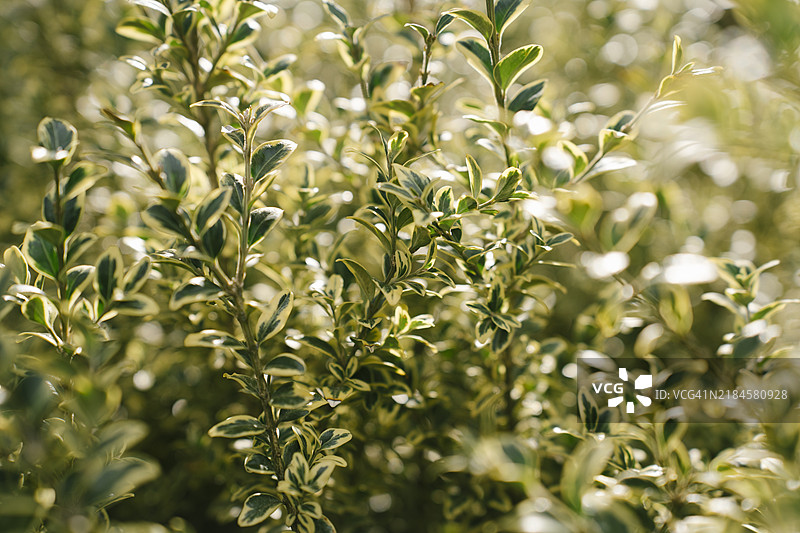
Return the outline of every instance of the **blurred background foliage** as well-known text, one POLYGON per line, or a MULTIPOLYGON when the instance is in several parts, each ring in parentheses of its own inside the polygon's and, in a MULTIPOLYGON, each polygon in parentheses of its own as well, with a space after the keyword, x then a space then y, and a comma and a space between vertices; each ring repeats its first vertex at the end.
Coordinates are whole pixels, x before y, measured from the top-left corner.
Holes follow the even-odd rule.
MULTIPOLYGON (((409 299, 410 315, 435 312, 436 328, 424 336, 438 348, 434 354, 420 344, 405 362, 406 389, 390 390, 393 401, 371 397, 332 409, 331 421, 355 434, 344 453, 351 467, 337 469, 324 508, 340 531, 378 532, 743 531, 788 531, 800 521, 800 431, 791 425, 758 426, 744 423, 597 427, 577 416, 575 386, 568 372, 578 353, 593 351, 613 356, 712 357, 729 333, 742 334, 732 314, 701 297, 729 286, 695 256, 781 264, 763 273, 753 295, 758 305, 800 296, 800 200, 797 188, 800 145, 800 8, 790 0, 535 0, 505 36, 507 50, 532 41, 544 47, 544 57, 524 80, 548 79, 537 112, 515 116, 521 150, 536 147, 539 198, 525 203, 528 213, 573 233, 582 246, 561 246, 553 257, 579 268, 542 267, 541 274, 565 286, 565 295, 548 295, 548 311, 533 311, 513 351, 521 366, 515 387, 516 425, 499 432, 498 367, 474 343, 474 323, 459 292, 447 293, 433 312, 426 298, 409 299), (598 132, 617 111, 642 108, 668 72, 673 34, 683 37, 685 59, 723 70, 683 82, 673 104, 660 106, 642 118, 636 141, 623 150, 639 163, 564 190, 547 187, 565 162, 557 141, 567 139, 579 146, 594 145, 598 132)), ((108 156, 130 150, 99 114, 105 105, 140 118, 153 148, 179 146, 199 165, 205 149, 179 111, 148 92, 129 93, 137 72, 117 58, 145 48, 114 33, 119 20, 142 9, 114 0, 5 0, 0 7, 0 155, 0 240, 3 249, 18 242, 38 213, 49 179, 29 162, 39 120, 48 115, 67 119, 80 130, 82 156, 104 162, 110 172, 90 193, 81 226, 101 237, 94 254, 115 243, 131 258, 144 251, 139 215, 152 191, 134 174, 108 156)), ((115 418, 142 421, 149 431, 135 450, 159 463, 162 476, 108 511, 125 531, 235 531, 239 489, 252 482, 240 467, 241 457, 228 443, 212 442, 206 430, 222 417, 246 412, 247 400, 220 377, 235 366, 222 352, 184 348, 184 317, 166 311, 150 322, 123 317, 112 326, 114 358, 119 362, 121 402, 115 418)), ((348 150, 364 142, 363 102, 357 74, 345 68, 333 42, 314 37, 336 29, 320 2, 279 0, 277 16, 260 20, 263 30, 247 52, 268 61, 293 53, 297 60, 272 82, 275 89, 311 101, 306 110, 274 119, 268 135, 298 141, 304 156, 293 160, 291 178, 279 180, 278 202, 288 215, 279 247, 266 252, 266 262, 286 265, 266 273, 261 290, 270 295, 269 279, 292 280, 296 291, 305 295, 336 236, 354 230, 350 216, 368 199, 372 169, 348 150), (305 161, 317 169, 312 183, 302 181, 305 161), (326 207, 315 213, 310 198, 326 207)), ((341 0, 359 25, 376 18, 363 43, 373 65, 396 64, 382 99, 405 98, 420 67, 418 37, 405 23, 430 24, 455 2, 341 0)), ((454 22, 440 40, 430 63, 431 77, 448 82, 464 79, 440 99, 437 127, 442 160, 461 161, 467 152, 499 171, 500 162, 474 142, 486 133, 461 115, 489 100, 489 86, 474 74, 454 44, 467 28, 454 22)), ((58 359, 35 341, 14 342, 22 318, 6 309, 0 355, 3 489, 14 488, 12 413, 28 410, 13 426, 27 440, 45 415, 34 410, 39 393, 21 376, 15 362, 23 353, 58 359)), ((773 354, 785 347, 797 358, 800 315, 791 305, 776 316, 753 355, 773 354)), ((342 242, 343 257, 379 257, 377 244, 363 232, 342 242)), ((325 329, 324 320, 309 308, 289 323, 289 334, 325 329)), ((70 531, 82 533, 91 527, 77 520, 70 531)), ((149 290, 165 309, 164 294, 149 290)), ((469 233, 479 235, 492 227, 475 227, 469 233)), ((199 324, 216 318, 189 316, 199 324)))

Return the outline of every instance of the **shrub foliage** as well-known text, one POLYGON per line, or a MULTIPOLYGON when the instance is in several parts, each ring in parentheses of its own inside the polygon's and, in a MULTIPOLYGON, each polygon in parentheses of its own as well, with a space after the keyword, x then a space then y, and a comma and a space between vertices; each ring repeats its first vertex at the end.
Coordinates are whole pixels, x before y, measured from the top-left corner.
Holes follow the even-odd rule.
MULTIPOLYGON (((0 346, 0 521, 3 531, 94 532, 233 531, 254 525, 258 531, 493 532, 785 531, 797 522, 798 429, 793 424, 689 424, 680 411, 654 409, 644 424, 622 423, 616 410, 597 403, 576 386, 576 362, 580 357, 639 358, 662 383, 688 379, 666 364, 671 357, 747 359, 744 381, 754 388, 787 383, 795 338, 780 331, 791 323, 791 271, 798 259, 769 239, 792 234, 789 226, 773 230, 764 205, 797 218, 789 198, 784 146, 756 155, 737 150, 735 128, 700 104, 735 96, 712 93, 722 78, 708 52, 695 63, 677 34, 654 38, 650 64, 626 62, 629 33, 604 34, 635 15, 656 32, 672 14, 660 7, 627 9, 593 1, 581 20, 595 39, 621 79, 606 81, 573 50, 529 41, 544 20, 553 24, 579 1, 550 10, 525 0, 447 3, 438 11, 426 2, 305 2, 275 6, 259 0, 134 0, 112 12, 124 56, 91 59, 104 74, 88 83, 76 123, 96 125, 85 141, 66 119, 41 119, 25 178, 43 189, 40 214, 3 231, 19 239, 5 247, 0 275, 4 337, 0 346), (707 154, 661 156, 705 127, 723 140, 707 154), (733 231, 713 219, 722 204, 747 228, 733 231), (751 182, 725 196, 720 191, 741 167, 751 182)), ((785 54, 796 36, 775 30, 762 46, 746 32, 776 19, 766 2, 753 2, 727 20, 772 58, 776 73, 738 77, 753 109, 797 115, 797 99, 773 88, 798 86, 785 54)), ((693 34, 713 40, 726 24, 727 12, 693 34)), ((790 401, 771 414, 776 421, 790 416, 790 401)))

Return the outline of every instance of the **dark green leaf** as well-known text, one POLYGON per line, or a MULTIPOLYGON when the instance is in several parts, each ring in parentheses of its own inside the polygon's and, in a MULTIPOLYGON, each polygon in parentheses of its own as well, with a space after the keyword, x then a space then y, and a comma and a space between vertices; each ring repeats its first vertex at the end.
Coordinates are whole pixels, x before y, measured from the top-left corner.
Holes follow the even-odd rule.
POLYGON ((251 473, 268 475, 274 473, 272 464, 267 456, 260 454, 254 454, 246 457, 244 464, 245 471, 251 473))
POLYGON ((224 137, 237 146, 243 150, 245 143, 245 131, 241 128, 229 125, 227 125, 222 127, 221 131, 224 137))
POLYGON ((228 418, 224 421, 217 424, 208 431, 208 435, 213 437, 238 438, 262 434, 267 428, 258 420, 252 416, 242 415, 237 415, 228 418))
POLYGON ((184 339, 184 345, 188 347, 226 348, 241 348, 244 344, 230 335, 222 331, 209 329, 190 334, 184 339))
POLYGON ((269 62, 263 72, 264 75, 267 79, 280 73, 287 69, 297 61, 297 56, 293 54, 288 54, 281 56, 274 59, 269 62))
POLYGON ((285 325, 290 315, 293 303, 293 293, 287 290, 282 292, 273 298, 268 308, 262 314, 258 322, 256 333, 256 339, 259 344, 267 340, 279 332, 285 325))
POLYGON ((280 507, 281 501, 277 498, 269 494, 261 493, 257 493, 248 497, 245 501, 237 522, 239 526, 244 527, 252 526, 260 523, 265 520, 280 507))
POLYGON ((158 152, 155 157, 162 181, 167 190, 181 197, 185 197, 189 189, 188 171, 189 165, 184 154, 177 150, 173 149, 163 149, 158 152))
POLYGON ((255 40, 261 29, 261 25, 253 19, 249 19, 240 24, 229 38, 228 45, 228 50, 234 50, 246 46, 255 40))
POLYGON ((285 353, 277 356, 270 361, 264 368, 264 373, 268 375, 282 377, 302 375, 306 370, 305 363, 298 357, 292 354, 285 353))
POLYGON ((323 4, 330 15, 342 29, 347 29, 350 25, 349 17, 346 11, 333 0, 323 0, 323 4))
POLYGON ((87 265, 79 265, 68 270, 66 274, 66 285, 65 298, 68 302, 73 295, 79 292, 88 284, 91 275, 94 271, 94 267, 87 265))
POLYGON ((58 250, 55 245, 42 234, 43 233, 32 228, 25 234, 25 239, 22 244, 22 252, 24 253, 29 265, 40 274, 51 279, 55 279, 60 269, 58 257, 58 250))
POLYGON ((58 315, 58 311, 55 305, 46 297, 36 295, 29 298, 22 306, 22 313, 25 317, 34 322, 46 327, 48 330, 52 331, 55 320, 58 315))
POLYGON ((242 177, 235 174, 225 173, 222 178, 221 182, 221 186, 229 188, 232 190, 230 200, 230 204, 237 212, 241 213, 243 212, 244 190, 244 181, 242 177))
POLYGON ((331 450, 337 448, 342 445, 351 440, 352 436, 348 430, 336 428, 331 428, 324 431, 320 436, 320 450, 331 450))
POLYGON ((456 44, 465 52, 465 56, 469 64, 482 76, 489 82, 493 84, 493 71, 490 51, 485 45, 476 39, 472 38, 459 39, 456 44))
POLYGON ((224 219, 220 217, 201 237, 201 241, 204 249, 211 258, 216 258, 223 250, 225 243, 226 231, 224 219))
POLYGON ((131 294, 113 302, 109 309, 119 315, 140 316, 154 315, 158 313, 159 307, 153 299, 143 294, 131 294))
POLYGON ((183 284, 173 292, 169 305, 171 310, 176 310, 188 304, 196 302, 212 300, 218 298, 224 294, 222 290, 216 285, 202 277, 195 277, 183 284))
POLYGON ((69 161, 73 155, 76 149, 78 141, 76 129, 70 123, 57 119, 47 117, 40 122, 38 128, 38 137, 40 145, 32 150, 32 157, 35 162, 54 162, 60 165, 69 161))
POLYGON ((187 238, 192 237, 187 232, 182 218, 174 211, 161 204, 156 204, 147 208, 141 215, 144 222, 152 228, 157 230, 187 238))
POLYGON ((282 164, 297 147, 296 143, 288 140, 277 140, 264 143, 258 146, 252 155, 251 160, 253 179, 257 181, 282 164))
POLYGON ((152 264, 150 258, 145 256, 128 269, 123 280, 123 291, 126 293, 133 293, 139 291, 146 281, 152 269, 152 264))
POLYGON ((313 396, 309 391, 295 382, 286 382, 274 391, 271 397, 270 403, 275 407, 283 409, 297 409, 306 406, 313 396))
POLYGON ((197 209, 195 224, 198 233, 201 234, 217 222, 229 203, 232 192, 231 188, 224 187, 213 190, 206 196, 197 209))
POLYGON ((353 216, 351 217, 347 217, 355 221, 370 231, 374 235, 377 237, 385 251, 391 251, 391 245, 388 237, 373 224, 365 219, 358 217, 353 216))
POLYGON ((546 82, 542 80, 525 85, 522 89, 519 90, 508 106, 508 109, 513 112, 524 111, 533 111, 541 98, 543 94, 546 82))
POLYGON ((164 43, 165 37, 160 27, 148 19, 140 18, 125 18, 120 22, 116 28, 116 32, 122 36, 131 39, 158 45, 164 43))
POLYGON ((520 16, 530 3, 530 0, 496 0, 495 9, 495 23, 496 31, 500 34, 517 18, 520 16))
POLYGON ((438 19, 435 27, 434 34, 438 37, 441 33, 454 19, 452 15, 445 13, 440 15, 439 19, 438 19))
POLYGON ((96 265, 95 273, 94 286, 98 294, 106 303, 113 299, 115 290, 122 284, 123 272, 123 262, 119 250, 115 247, 109 249, 101 256, 96 265))
POLYGON ((353 260, 340 258, 338 261, 343 263, 354 276, 361 290, 361 292, 364 302, 369 302, 375 293, 375 281, 366 269, 359 263, 353 260))
POLYGON ((453 16, 466 22, 476 30, 483 36, 487 43, 491 41, 494 30, 490 21, 484 14, 474 10, 461 8, 456 8, 445 12, 445 15, 453 16))
POLYGON ((277 225, 283 214, 283 209, 272 207, 265 207, 251 211, 250 223, 248 233, 248 242, 249 246, 253 246, 263 240, 272 229, 277 225))

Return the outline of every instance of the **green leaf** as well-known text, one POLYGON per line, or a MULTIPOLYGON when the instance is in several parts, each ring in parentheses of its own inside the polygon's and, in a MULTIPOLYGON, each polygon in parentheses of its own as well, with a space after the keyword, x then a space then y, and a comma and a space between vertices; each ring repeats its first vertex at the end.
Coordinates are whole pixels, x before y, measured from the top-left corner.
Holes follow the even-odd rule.
POLYGON ((184 220, 174 211, 161 204, 156 204, 149 207, 141 213, 143 221, 150 227, 156 230, 186 238, 190 238, 184 225, 184 220))
POLYGON ((298 357, 292 354, 285 353, 277 356, 270 361, 264 368, 264 374, 280 377, 295 376, 304 374, 306 370, 305 363, 298 357))
POLYGON ((113 299, 115 290, 121 285, 123 276, 123 263, 121 255, 118 248, 112 247, 105 252, 99 259, 96 265, 94 283, 95 289, 103 301, 108 302, 113 299))
POLYGON ((238 213, 243 213, 244 191, 244 180, 241 176, 234 174, 224 173, 221 182, 221 186, 229 188, 232 190, 230 200, 230 204, 238 213))
POLYGON ((453 16, 467 23, 480 33, 483 36, 487 43, 491 42, 494 31, 492 24, 486 15, 474 10, 461 8, 457 8, 446 11, 444 14, 453 16))
POLYGON ((288 140, 276 140, 263 143, 256 148, 251 157, 251 162, 253 179, 257 181, 282 164, 297 147, 296 143, 288 140))
POLYGON ((514 20, 520 16, 530 3, 530 0, 496 0, 495 9, 495 26, 497 33, 501 35, 504 31, 514 20))
POLYGON ((562 498, 573 510, 580 512, 582 507, 581 500, 582 495, 592 487, 593 479, 604 470, 606 465, 614 450, 614 444, 608 440, 600 441, 587 440, 582 443, 565 463, 560 485, 562 498))
POLYGON ((226 125, 221 128, 221 132, 224 137, 232 143, 238 147, 243 150, 245 143, 245 133, 243 129, 235 126, 226 125))
POLYGON ((148 8, 152 9, 159 12, 167 17, 171 17, 171 13, 167 7, 163 4, 157 0, 130 0, 135 4, 148 8))
POLYGON ((218 221, 202 234, 201 239, 202 246, 203 248, 211 258, 217 258, 224 248, 226 237, 226 226, 222 217, 218 221))
POLYGON ((254 454, 246 457, 244 464, 245 471, 251 473, 267 475, 274 474, 273 467, 268 457, 262 454, 254 454))
POLYGON ((270 404, 281 409, 297 409, 306 406, 313 398, 312 393, 300 385, 295 382, 290 381, 277 388, 272 394, 270 404))
POLYGON ((193 103, 190 107, 211 107, 222 110, 232 116, 235 120, 239 121, 240 119, 238 110, 231 105, 224 101, 215 99, 216 100, 204 100, 193 103))
POLYGON ((163 43, 165 39, 163 32, 159 26, 146 18, 123 18, 116 28, 116 32, 120 35, 127 38, 143 42, 159 45, 163 43))
POLYGON ((27 300, 22 306, 21 310, 23 315, 28 319, 43 326, 52 331, 55 320, 58 315, 58 310, 54 304, 47 298, 39 295, 34 295, 27 300))
POLYGON ((445 28, 456 19, 451 15, 446 13, 442 13, 438 19, 434 30, 434 34, 438 37, 445 28))
POLYGON ((338 355, 335 349, 327 342, 317 337, 305 336, 298 340, 303 344, 304 344, 318 351, 334 360, 338 359, 338 355))
POLYGON ((227 50, 236 50, 237 48, 241 48, 253 42, 258 36, 262 26, 254 19, 249 19, 241 23, 230 36, 228 42, 227 50))
POLYGON ((518 77, 537 62, 541 59, 542 47, 538 45, 528 45, 519 48, 513 51, 500 60, 494 69, 493 74, 494 79, 503 90, 507 89, 518 77))
POLYGON ((259 435, 266 431, 266 426, 257 419, 251 416, 245 415, 237 415, 228 418, 209 429, 208 435, 212 437, 238 438, 250 436, 259 435))
POLYGON ((189 190, 188 170, 189 164, 184 154, 177 150, 173 149, 163 149, 156 153, 155 157, 159 171, 159 175, 167 190, 181 197, 185 197, 189 190))
POLYGON ((394 133, 387 142, 388 150, 388 160, 393 163, 405 147, 409 135, 405 130, 401 130, 394 133))
POLYGON ((343 29, 348 29, 351 25, 349 17, 346 11, 333 0, 323 0, 324 7, 337 24, 343 29))
POLYGON ((169 305, 171 310, 176 310, 191 303, 213 300, 221 297, 224 293, 221 288, 202 277, 195 277, 186 282, 173 292, 169 305))
POLYGON ((97 239, 96 234, 86 233, 72 235, 66 242, 65 245, 65 265, 68 266, 78 259, 84 252, 86 252, 97 239))
POLYGON ((197 209, 195 224, 198 234, 202 234, 209 228, 218 221, 231 199, 232 189, 227 187, 222 187, 213 190, 206 196, 197 209))
POLYGON ((396 164, 393 164, 392 167, 399 182, 403 187, 417 195, 417 197, 422 197, 425 190, 431 182, 430 178, 407 167, 396 164))
POLYGON ((223 348, 229 348, 233 349, 242 347, 243 343, 230 335, 222 331, 209 329, 190 334, 184 339, 184 345, 188 347, 223 348))
POLYGON ((682 57, 683 53, 681 42, 681 38, 675 34, 673 43, 671 63, 671 74, 677 74, 681 66, 682 57))
POLYGON ((256 339, 259 344, 264 342, 279 332, 285 325, 290 315, 293 304, 293 293, 287 290, 282 292, 273 298, 268 308, 262 314, 258 322, 256 333, 256 339))
POLYGON ((130 267, 124 277, 122 286, 125 293, 131 293, 138 292, 147 280, 148 277, 152 269, 152 263, 149 257, 145 256, 130 267))
POLYGON ((526 85, 518 91, 508 106, 508 109, 513 112, 524 111, 533 111, 542 97, 546 82, 542 80, 526 85))
POLYGON ((509 127, 504 123, 496 120, 488 119, 475 115, 464 115, 463 119, 464 118, 470 120, 474 122, 488 125, 490 128, 501 136, 505 135, 509 127))
POLYGON ((482 171, 473 157, 469 155, 466 155, 466 162, 468 171, 471 196, 476 199, 478 198, 482 189, 482 171))
POLYGON ((377 237, 385 251, 389 252, 391 249, 391 245, 388 237, 373 224, 370 222, 362 218, 353 216, 347 218, 351 219, 358 223, 370 231, 374 235, 377 237))
POLYGON ((331 428, 324 431, 320 436, 320 450, 331 450, 339 447, 352 439, 352 435, 348 430, 336 428, 331 428))
POLYGON ((272 4, 268 4, 260 0, 245 0, 237 3, 239 10, 239 20, 245 20, 248 18, 266 15, 270 18, 274 18, 278 13, 278 8, 272 4))
POLYGON ((341 258, 336 261, 343 263, 354 276, 361 290, 362 297, 365 304, 370 300, 371 300, 375 293, 375 281, 366 269, 359 263, 353 260, 341 258))
POLYGON ((265 207, 251 211, 249 230, 248 228, 248 243, 251 247, 262 241, 273 228, 277 225, 283 214, 283 210, 275 207, 265 207))
POLYGON ((41 231, 30 227, 23 242, 22 250, 30 266, 35 270, 46 277, 51 279, 55 279, 60 269, 59 257, 57 247, 49 240, 45 238, 41 231))
POLYGON ((414 202, 415 198, 411 193, 402 187, 394 183, 388 182, 382 182, 375 185, 379 190, 384 191, 398 197, 400 200, 404 200, 410 202, 414 202))
POLYGON ((423 26, 419 24, 413 23, 407 23, 403 26, 413 29, 423 38, 423 42, 427 42, 430 36, 430 32, 423 26))
POLYGON ((249 527, 260 523, 265 520, 279 508, 282 503, 279 499, 272 495, 264 493, 255 493, 248 497, 245 501, 237 522, 240 527, 249 527))
POLYGON ((32 157, 35 162, 51 162, 56 164, 56 166, 69 162, 75 152, 78 142, 76 129, 70 123, 57 119, 47 117, 40 122, 38 128, 38 137, 40 146, 32 149, 32 157))
POLYGON ((521 180, 522 176, 521 171, 514 167, 510 167, 503 172, 497 182, 495 193, 493 199, 497 202, 503 202, 509 200, 521 180))
POLYGON ((159 473, 159 467, 153 462, 134 457, 124 457, 116 459, 112 459, 101 471, 95 471, 93 477, 90 472, 94 469, 85 471, 90 478, 86 480, 88 489, 83 497, 85 502, 97 508, 101 508, 116 500, 122 495, 129 493, 138 486, 157 477, 159 473))
POLYGON ((46 221, 63 227, 66 235, 70 235, 75 229, 82 213, 85 199, 85 195, 76 195, 64 201, 62 198, 62 211, 60 220, 56 220, 56 212, 54 202, 54 195, 52 192, 45 195, 43 202, 43 216, 46 221))
POLYGON ((493 71, 490 50, 475 38, 465 38, 459 40, 456 44, 464 51, 468 63, 482 76, 491 84, 493 84, 493 71))
POLYGON ((284 71, 297 61, 297 56, 293 54, 285 54, 287 55, 280 56, 268 62, 263 71, 263 75, 268 79, 284 71))
POLYGON ((313 524, 314 522, 315 533, 336 533, 336 530, 333 525, 327 517, 323 516, 322 517, 314 519, 313 524))
POLYGON ((15 246, 11 246, 4 251, 3 256, 3 261, 6 267, 10 269, 11 274, 18 283, 26 284, 30 282, 30 274, 28 268, 28 263, 19 248, 15 246))
POLYGON ((153 299, 143 294, 131 294, 113 302, 109 309, 119 315, 136 316, 143 316, 154 315, 159 312, 159 307, 153 299))

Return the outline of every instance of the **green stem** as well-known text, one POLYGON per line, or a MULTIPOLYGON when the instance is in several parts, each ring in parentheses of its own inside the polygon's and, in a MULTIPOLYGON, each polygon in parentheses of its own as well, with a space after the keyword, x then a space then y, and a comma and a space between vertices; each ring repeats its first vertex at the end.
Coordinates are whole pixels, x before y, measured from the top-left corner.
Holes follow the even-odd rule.
MULTIPOLYGON (((57 292, 59 303, 59 319, 61 330, 61 338, 65 344, 69 344, 70 331, 69 306, 69 302, 64 301, 66 294, 66 286, 63 280, 62 276, 65 263, 65 242, 62 238, 57 246, 58 264, 58 272, 56 276, 57 292)), ((61 174, 61 165, 54 167, 54 213, 55 223, 59 226, 63 226, 63 208, 60 188, 61 174)))

